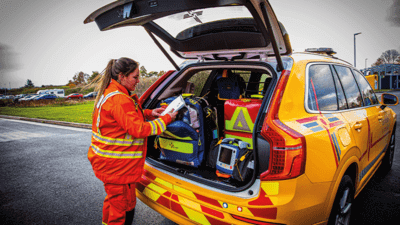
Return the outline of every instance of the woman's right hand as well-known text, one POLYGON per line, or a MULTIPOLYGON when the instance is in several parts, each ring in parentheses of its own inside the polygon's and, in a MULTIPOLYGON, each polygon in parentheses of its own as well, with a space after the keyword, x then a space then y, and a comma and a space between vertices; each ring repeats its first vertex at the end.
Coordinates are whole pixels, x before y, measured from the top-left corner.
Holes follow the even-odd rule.
POLYGON ((172 121, 175 121, 176 117, 178 113, 178 111, 174 112, 173 113, 174 109, 173 109, 168 113, 171 117, 172 121))

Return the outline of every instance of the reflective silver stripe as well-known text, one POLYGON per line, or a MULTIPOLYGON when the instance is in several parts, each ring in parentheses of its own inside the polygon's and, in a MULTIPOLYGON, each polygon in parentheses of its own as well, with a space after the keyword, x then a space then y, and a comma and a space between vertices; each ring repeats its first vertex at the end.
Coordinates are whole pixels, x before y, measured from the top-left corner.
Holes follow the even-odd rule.
POLYGON ((118 91, 115 91, 110 93, 108 95, 104 97, 104 95, 102 95, 101 99, 99 99, 103 101, 99 101, 99 102, 97 106, 98 110, 97 125, 96 123, 97 128, 97 132, 100 134, 101 134, 99 126, 100 122, 100 113, 102 105, 107 101, 107 99, 117 94, 124 94, 118 91))
POLYGON ((150 125, 151 123, 152 130, 150 135, 156 135, 157 133, 157 127, 156 123, 153 122, 155 121, 149 121, 150 125))
POLYGON ((99 100, 96 106, 96 108, 99 108, 102 101, 103 101, 104 97, 104 95, 102 95, 99 100))
POLYGON ((161 134, 162 133, 166 130, 166 127, 164 121, 162 119, 158 118, 159 119, 153 120, 160 126, 161 130, 161 134))
MULTIPOLYGON (((110 145, 131 146, 129 145, 143 145, 144 141, 144 139, 126 139, 112 138, 104 136, 101 135, 95 132, 92 132, 94 138, 98 141, 105 144, 110 145)), ((130 134, 129 136, 131 137, 130 134)))
POLYGON ((142 158, 143 156, 143 152, 141 151, 116 151, 104 150, 99 148, 93 144, 91 146, 93 150, 97 155, 108 158, 129 158, 127 159, 142 158))

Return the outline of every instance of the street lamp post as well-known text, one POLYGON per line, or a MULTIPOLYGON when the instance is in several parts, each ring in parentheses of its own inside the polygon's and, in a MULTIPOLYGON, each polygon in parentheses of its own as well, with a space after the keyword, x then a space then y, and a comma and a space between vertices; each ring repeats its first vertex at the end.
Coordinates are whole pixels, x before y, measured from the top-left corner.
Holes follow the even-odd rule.
POLYGON ((361 33, 360 31, 359 33, 355 33, 354 36, 354 67, 356 67, 356 35, 362 34, 361 33))

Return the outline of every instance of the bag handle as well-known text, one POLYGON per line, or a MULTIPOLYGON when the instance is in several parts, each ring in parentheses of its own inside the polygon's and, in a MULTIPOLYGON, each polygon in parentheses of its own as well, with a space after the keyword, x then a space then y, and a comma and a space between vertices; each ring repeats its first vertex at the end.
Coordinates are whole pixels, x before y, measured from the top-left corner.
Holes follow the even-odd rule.
POLYGON ((227 138, 223 139, 221 144, 225 143, 229 144, 231 142, 236 143, 239 147, 241 149, 249 148, 250 146, 250 144, 244 141, 239 140, 241 139, 231 138, 227 138))

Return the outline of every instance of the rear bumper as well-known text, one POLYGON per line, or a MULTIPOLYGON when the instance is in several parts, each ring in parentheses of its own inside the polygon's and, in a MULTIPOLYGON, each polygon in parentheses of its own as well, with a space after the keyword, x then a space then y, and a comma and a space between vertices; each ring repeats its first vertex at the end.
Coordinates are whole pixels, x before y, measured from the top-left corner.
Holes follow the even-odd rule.
POLYGON ((251 199, 242 199, 205 190, 200 187, 194 186, 180 181, 178 186, 175 178, 167 176, 152 168, 145 168, 152 170, 153 173, 146 171, 137 187, 137 195, 140 200, 153 209, 169 219, 179 224, 253 224, 257 222, 260 224, 324 224, 330 215, 326 215, 326 200, 331 182, 315 184, 311 183, 305 175, 290 180, 271 182, 262 182, 259 195, 251 199), (232 215, 244 218, 244 220, 236 219, 232 215), (255 222, 248 222, 253 219, 255 222))

